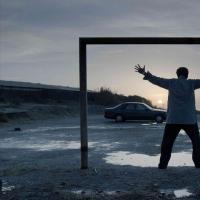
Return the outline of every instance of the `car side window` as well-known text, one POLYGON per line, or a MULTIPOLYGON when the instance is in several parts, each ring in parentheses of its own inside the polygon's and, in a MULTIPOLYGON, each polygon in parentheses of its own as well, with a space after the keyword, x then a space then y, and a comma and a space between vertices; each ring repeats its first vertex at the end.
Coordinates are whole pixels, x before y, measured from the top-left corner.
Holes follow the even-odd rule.
POLYGON ((133 104, 128 104, 125 109, 128 110, 135 110, 135 105, 133 104))
POLYGON ((144 105, 138 104, 136 106, 136 110, 141 111, 147 110, 147 109, 144 105))

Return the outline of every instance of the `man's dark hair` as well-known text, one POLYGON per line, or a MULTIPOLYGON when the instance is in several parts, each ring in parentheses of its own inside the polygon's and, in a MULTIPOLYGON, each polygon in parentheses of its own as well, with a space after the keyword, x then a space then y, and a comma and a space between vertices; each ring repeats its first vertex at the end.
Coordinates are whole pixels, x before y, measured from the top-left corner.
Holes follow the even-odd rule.
POLYGON ((176 73, 178 77, 181 76, 185 76, 183 77, 188 78, 189 71, 188 70, 186 67, 181 67, 177 69, 176 73))

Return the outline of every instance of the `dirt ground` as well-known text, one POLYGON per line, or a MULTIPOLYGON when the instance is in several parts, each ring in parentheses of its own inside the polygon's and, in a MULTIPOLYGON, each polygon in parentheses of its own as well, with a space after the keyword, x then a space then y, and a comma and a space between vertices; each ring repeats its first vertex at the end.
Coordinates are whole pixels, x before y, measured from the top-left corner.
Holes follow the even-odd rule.
POLYGON ((80 135, 79 118, 75 117, 57 118, 45 120, 18 120, 7 123, 0 124, 0 168, 1 190, 0 199, 13 200, 41 200, 74 199, 150 199, 154 200, 161 199, 191 199, 195 200, 200 199, 200 169, 196 169, 193 165, 192 158, 192 145, 187 135, 183 132, 180 133, 174 146, 172 157, 167 170, 161 170, 157 169, 164 124, 157 124, 150 122, 132 122, 116 123, 112 121, 104 119, 102 115, 90 115, 88 124, 89 154, 89 169, 85 170, 80 170, 80 135))

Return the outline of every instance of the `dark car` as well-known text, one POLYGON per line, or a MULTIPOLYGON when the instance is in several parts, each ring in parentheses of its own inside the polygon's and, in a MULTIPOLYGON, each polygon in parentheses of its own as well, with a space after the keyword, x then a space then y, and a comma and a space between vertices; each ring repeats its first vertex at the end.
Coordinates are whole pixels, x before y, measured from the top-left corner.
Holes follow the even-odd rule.
POLYGON ((115 119, 116 122, 121 122, 127 120, 153 120, 157 122, 158 123, 162 123, 165 119, 166 121, 166 112, 165 110, 157 109, 153 108, 148 105, 144 103, 136 102, 126 102, 110 108, 106 108, 104 113, 104 117, 110 119, 115 119))

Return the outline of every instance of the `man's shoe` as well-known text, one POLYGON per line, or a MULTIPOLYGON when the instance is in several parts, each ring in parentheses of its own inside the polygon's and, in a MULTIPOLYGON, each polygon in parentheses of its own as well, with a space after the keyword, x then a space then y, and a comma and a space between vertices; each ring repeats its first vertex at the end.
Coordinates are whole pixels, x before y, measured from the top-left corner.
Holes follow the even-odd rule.
POLYGON ((197 168, 200 168, 200 164, 194 166, 197 168))
POLYGON ((158 167, 158 169, 167 169, 167 166, 166 166, 159 164, 158 167))

